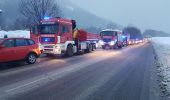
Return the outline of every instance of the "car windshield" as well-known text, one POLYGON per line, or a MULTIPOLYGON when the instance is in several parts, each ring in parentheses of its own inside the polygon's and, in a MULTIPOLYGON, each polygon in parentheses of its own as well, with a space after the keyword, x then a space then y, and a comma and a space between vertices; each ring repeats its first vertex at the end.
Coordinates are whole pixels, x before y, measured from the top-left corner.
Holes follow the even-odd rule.
POLYGON ((40 25, 39 28, 40 33, 43 34, 54 34, 58 33, 59 27, 59 25, 57 24, 43 24, 45 25, 40 25))
POLYGON ((102 31, 101 34, 101 36, 116 36, 117 34, 117 32, 113 31, 102 31))

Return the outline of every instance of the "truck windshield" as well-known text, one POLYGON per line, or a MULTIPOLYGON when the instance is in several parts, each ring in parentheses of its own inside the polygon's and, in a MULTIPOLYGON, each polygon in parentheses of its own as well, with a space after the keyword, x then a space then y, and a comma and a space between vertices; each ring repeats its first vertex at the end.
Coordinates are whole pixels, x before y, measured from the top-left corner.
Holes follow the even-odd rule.
POLYGON ((101 36, 116 36, 117 34, 117 32, 113 31, 103 31, 99 34, 101 34, 101 36))
POLYGON ((54 34, 58 33, 59 27, 59 25, 57 24, 43 24, 45 25, 40 25, 39 28, 40 33, 43 34, 54 34))

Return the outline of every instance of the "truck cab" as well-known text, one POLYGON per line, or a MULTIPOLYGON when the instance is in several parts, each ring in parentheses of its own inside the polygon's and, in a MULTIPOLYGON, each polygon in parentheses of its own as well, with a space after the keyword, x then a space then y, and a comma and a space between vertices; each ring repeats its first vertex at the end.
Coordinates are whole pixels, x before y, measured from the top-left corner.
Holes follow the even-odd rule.
POLYGON ((42 20, 40 24, 38 25, 34 25, 31 27, 30 34, 31 38, 35 40, 35 41, 39 43, 40 48, 42 49, 43 53, 48 54, 60 55, 65 54, 69 56, 73 56, 73 54, 83 50, 86 51, 92 51, 92 45, 90 41, 88 39, 88 34, 85 34, 88 32, 79 32, 78 39, 76 39, 72 36, 74 36, 74 32, 76 29, 76 22, 75 20, 71 20, 63 18, 51 18, 47 19, 42 20), (84 38, 83 39, 82 41, 78 41, 82 39, 80 38, 84 38))
POLYGON ((118 30, 106 29, 107 30, 102 30, 100 33, 101 38, 100 42, 100 46, 101 45, 103 49, 110 48, 108 49, 118 48, 122 48, 123 44, 122 31, 118 30))

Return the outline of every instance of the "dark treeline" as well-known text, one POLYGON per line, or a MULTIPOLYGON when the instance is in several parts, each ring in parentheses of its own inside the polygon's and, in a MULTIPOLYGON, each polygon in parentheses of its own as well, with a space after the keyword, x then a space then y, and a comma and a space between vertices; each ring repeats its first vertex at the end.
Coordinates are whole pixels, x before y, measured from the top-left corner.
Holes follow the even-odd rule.
POLYGON ((127 26, 129 27, 125 27, 123 30, 123 34, 129 34, 130 35, 130 39, 142 39, 143 37, 141 30, 139 28, 132 26, 127 26))
POLYGON ((144 31, 143 35, 146 37, 170 37, 170 34, 162 31, 159 31, 151 29, 148 29, 144 31))

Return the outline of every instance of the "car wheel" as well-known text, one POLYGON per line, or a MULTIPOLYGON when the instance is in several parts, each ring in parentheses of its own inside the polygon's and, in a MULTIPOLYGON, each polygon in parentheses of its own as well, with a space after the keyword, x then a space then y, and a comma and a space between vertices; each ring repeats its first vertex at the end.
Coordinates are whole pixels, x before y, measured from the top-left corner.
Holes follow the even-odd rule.
POLYGON ((37 58, 35 54, 31 53, 32 54, 29 54, 26 60, 28 64, 34 64, 36 62, 37 58))

